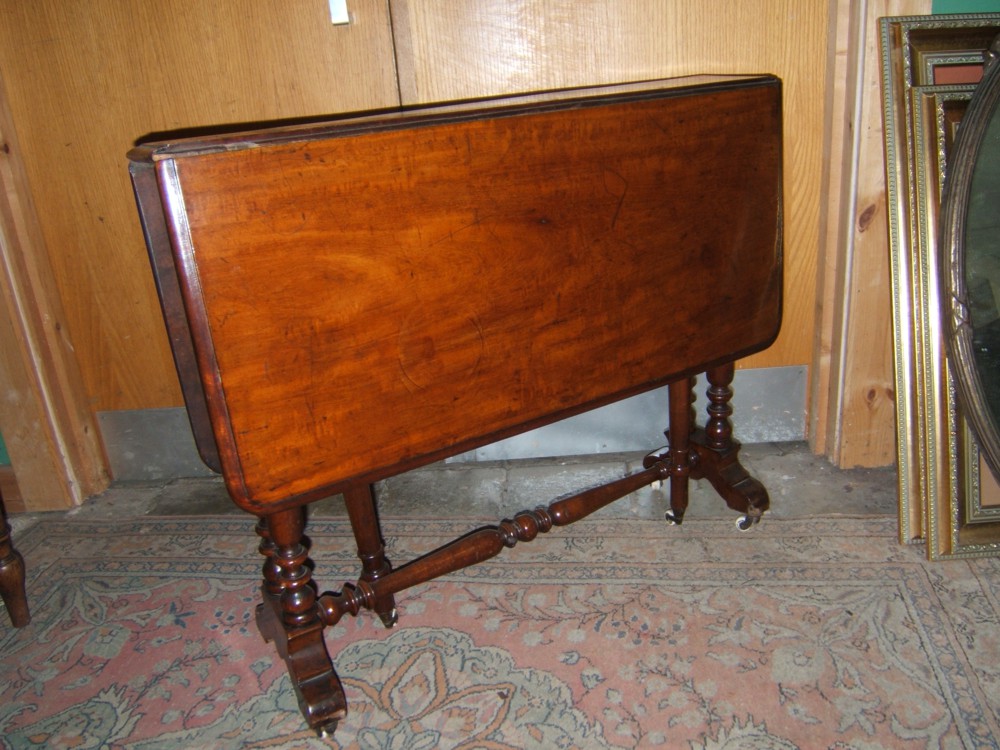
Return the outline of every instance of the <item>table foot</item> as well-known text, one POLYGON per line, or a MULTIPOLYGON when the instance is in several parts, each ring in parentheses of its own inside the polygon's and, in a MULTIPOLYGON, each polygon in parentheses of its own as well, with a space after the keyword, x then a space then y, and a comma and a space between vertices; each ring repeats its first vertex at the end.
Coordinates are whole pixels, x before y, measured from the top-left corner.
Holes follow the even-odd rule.
POLYGON ((738 459, 740 444, 732 439, 725 448, 714 448, 709 442, 703 430, 698 430, 692 435, 691 445, 696 458, 693 462, 691 477, 697 479, 707 479, 731 509, 744 514, 738 523, 741 529, 746 530, 759 522, 763 514, 769 508, 769 496, 764 486, 741 465, 738 459))
POLYGON ((757 524, 769 506, 769 496, 763 485, 749 474, 738 460, 740 445, 732 436, 730 400, 733 394, 730 387, 735 367, 730 363, 707 369, 709 404, 707 408, 708 418, 704 428, 694 428, 692 378, 685 378, 670 384, 670 425, 666 434, 670 449, 658 455, 650 454, 644 460, 644 466, 649 467, 659 460, 669 466, 671 508, 664 516, 669 524, 681 524, 688 504, 688 479, 707 479, 730 508, 743 514, 736 523, 740 529, 747 530, 757 524))
POLYGON ((262 602, 255 611, 258 628, 265 641, 274 643, 278 653, 285 662, 302 712, 309 726, 321 734, 329 735, 347 714, 347 703, 343 688, 334 668, 323 635, 324 625, 319 616, 304 535, 305 511, 301 507, 274 513, 260 519, 256 531, 261 538, 260 551, 266 559, 263 567, 262 602))
POLYGON ((2 496, 0 496, 0 595, 7 609, 12 625, 17 628, 25 627, 31 622, 25 587, 25 568, 23 558, 13 546, 10 527, 6 520, 2 496))
POLYGON ((340 680, 334 668, 323 637, 323 624, 318 621, 302 627, 287 627, 283 624, 281 604, 277 598, 264 592, 264 601, 257 607, 257 625, 265 641, 274 643, 278 653, 285 662, 302 712, 310 727, 323 736, 332 735, 338 724, 347 714, 347 700, 340 680))

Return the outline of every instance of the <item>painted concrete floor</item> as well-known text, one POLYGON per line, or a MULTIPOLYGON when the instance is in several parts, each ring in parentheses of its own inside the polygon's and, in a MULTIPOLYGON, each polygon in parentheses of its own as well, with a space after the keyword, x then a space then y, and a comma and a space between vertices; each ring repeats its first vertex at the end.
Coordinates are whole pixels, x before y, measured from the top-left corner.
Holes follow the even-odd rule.
MULTIPOLYGON (((573 458, 464 463, 438 463, 389 479, 378 486, 379 507, 382 517, 433 517, 499 519, 641 469, 642 454, 599 454, 573 458)), ((746 444, 740 454, 742 464, 767 487, 772 506, 764 518, 821 518, 836 515, 895 515, 897 511, 895 468, 836 470, 825 458, 813 455, 805 442, 746 444)), ((228 499, 221 478, 179 478, 165 482, 119 483, 66 514, 71 517, 180 516, 243 513, 228 499)), ((597 512, 606 517, 660 519, 669 507, 667 488, 646 487, 597 512)), ((705 480, 692 482, 688 518, 738 518, 705 480)), ((310 513, 315 517, 346 515, 342 504, 337 497, 311 504, 310 513)), ((20 514, 11 519, 15 531, 33 522, 33 514, 20 514)))

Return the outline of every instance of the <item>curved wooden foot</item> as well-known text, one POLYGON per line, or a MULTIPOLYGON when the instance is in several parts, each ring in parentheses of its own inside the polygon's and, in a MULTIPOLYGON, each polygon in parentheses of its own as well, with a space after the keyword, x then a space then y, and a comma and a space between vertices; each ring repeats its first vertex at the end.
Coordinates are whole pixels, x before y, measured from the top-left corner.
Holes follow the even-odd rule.
POLYGON ((733 376, 732 363, 709 369, 706 374, 710 383, 708 417, 705 428, 693 429, 694 421, 691 406, 693 381, 687 378, 670 384, 670 425, 666 434, 670 446, 667 452, 645 456, 644 466, 648 468, 658 462, 667 463, 671 480, 671 508, 666 514, 666 520, 674 525, 682 523, 688 503, 688 479, 707 479, 730 508, 744 514, 736 523, 744 531, 757 524, 769 505, 768 493, 762 484, 748 473, 738 460, 740 444, 732 438, 730 398, 733 394, 729 386, 733 376))
POLYGON ((273 641, 279 654, 286 663, 303 714, 310 726, 322 735, 330 735, 347 713, 347 703, 343 688, 334 668, 323 637, 323 624, 319 617, 303 533, 305 521, 304 509, 298 508, 275 513, 261 519, 256 530, 261 537, 260 551, 266 557, 263 570, 262 601, 256 612, 257 625, 266 642, 273 641))
POLYGON ((30 616, 25 587, 25 568, 23 558, 13 546, 10 535, 11 530, 6 518, 2 497, 0 495, 0 595, 7 609, 12 625, 18 628, 27 626, 30 622, 30 616))
MULTIPOLYGON (((30 622, 30 612, 28 607, 25 586, 25 569, 23 559, 16 549, 9 547, 9 553, 0 559, 0 594, 7 610, 12 625, 17 628, 26 627, 30 622)), ((0 547, 3 547, 3 538, 0 538, 0 547)))
POLYGON ((709 418, 704 429, 695 430, 689 441, 694 454, 690 476, 695 479, 707 478, 730 508, 746 514, 739 527, 745 529, 758 523, 762 515, 769 508, 769 496, 763 485, 749 474, 738 460, 740 443, 732 438, 732 428, 729 418, 733 412, 729 402, 732 396, 730 385, 733 378, 733 363, 708 369, 706 374, 709 384, 708 394, 709 401, 708 412, 709 418))
POLYGON ((726 449, 717 449, 708 444, 703 430, 698 430, 692 435, 691 444, 697 457, 691 472, 691 477, 697 479, 704 478, 708 480, 731 509, 746 514, 749 523, 740 527, 747 528, 757 523, 769 506, 769 496, 763 485, 748 473, 738 460, 740 444, 734 440, 726 449))
POLYGON ((278 653, 286 663, 292 683, 295 689, 300 708, 309 725, 321 735, 333 734, 338 722, 347 715, 347 703, 341 682, 334 668, 323 637, 323 624, 318 621, 302 627, 288 628, 283 624, 280 600, 264 591, 264 602, 257 607, 256 616, 258 627, 266 642, 274 642, 278 653))

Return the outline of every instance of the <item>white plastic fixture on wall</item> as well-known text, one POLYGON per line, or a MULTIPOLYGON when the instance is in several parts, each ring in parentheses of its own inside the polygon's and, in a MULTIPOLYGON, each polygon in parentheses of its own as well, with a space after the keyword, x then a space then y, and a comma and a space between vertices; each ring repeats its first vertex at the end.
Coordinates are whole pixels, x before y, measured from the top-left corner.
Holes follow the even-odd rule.
POLYGON ((332 25, 348 25, 350 21, 347 5, 347 0, 329 0, 329 6, 332 25))

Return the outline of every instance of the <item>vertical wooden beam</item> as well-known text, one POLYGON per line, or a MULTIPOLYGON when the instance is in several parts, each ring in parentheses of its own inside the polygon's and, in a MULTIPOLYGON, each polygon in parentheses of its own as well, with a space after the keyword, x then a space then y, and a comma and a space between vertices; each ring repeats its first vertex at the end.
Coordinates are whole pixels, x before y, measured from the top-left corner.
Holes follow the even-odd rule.
POLYGON ((818 262, 817 319, 810 398, 810 440, 814 450, 827 455, 839 467, 892 465, 895 458, 895 423, 889 259, 878 20, 881 16, 920 15, 931 12, 931 0, 832 0, 831 19, 830 97, 827 102, 827 147, 824 183, 827 200, 821 232, 822 251, 818 262))
POLYGON ((820 216, 820 250, 817 264, 816 325, 808 398, 808 438, 813 451, 820 454, 826 453, 828 442, 827 425, 830 418, 830 367, 833 344, 834 292, 839 260, 837 249, 841 243, 841 205, 845 172, 850 166, 849 149, 851 144, 850 131, 854 110, 848 98, 849 92, 848 80, 855 80, 856 76, 851 24, 852 8, 859 4, 850 0, 829 0, 828 53, 823 145, 824 149, 822 185, 825 204, 820 216))
POLYGON ((26 510, 50 510, 70 507, 108 486, 108 476, 96 422, 88 406, 76 358, 65 328, 63 313, 27 181, 2 79, 0 79, 0 389, 0 424, 15 473, 23 504, 26 510))

